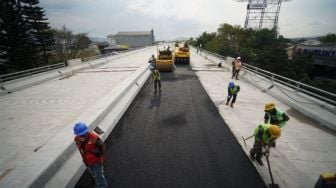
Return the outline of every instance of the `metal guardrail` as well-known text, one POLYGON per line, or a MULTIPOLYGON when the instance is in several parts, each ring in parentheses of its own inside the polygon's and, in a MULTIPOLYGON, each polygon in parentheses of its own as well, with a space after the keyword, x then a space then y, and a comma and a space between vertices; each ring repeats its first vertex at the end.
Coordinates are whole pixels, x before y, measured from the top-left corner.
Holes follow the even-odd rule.
POLYGON ((60 68, 65 67, 65 63, 59 63, 57 64, 49 65, 41 67, 30 69, 22 71, 20 71, 8 74, 0 75, 0 83, 24 77, 29 76, 40 73, 60 68))
MULTIPOLYGON (((297 92, 301 92, 326 102, 335 106, 336 104, 336 94, 305 84, 301 82, 290 79, 274 73, 264 70, 246 63, 242 63, 242 68, 249 72, 259 75, 264 77, 273 83, 279 83, 293 89, 297 92)), ((199 53, 204 56, 209 55, 213 56, 217 58, 221 61, 226 60, 227 57, 207 51, 203 49, 198 51, 200 52, 199 53)))
POLYGON ((244 63, 243 68, 247 71, 260 75, 268 79, 273 83, 275 83, 273 82, 279 83, 293 89, 297 92, 301 92, 309 95, 321 100, 329 103, 333 105, 336 105, 336 94, 308 85, 301 82, 296 81, 264 70, 254 66, 244 63))
MULTIPOLYGON (((56 69, 61 68, 66 66, 66 64, 64 63, 60 63, 56 64, 40 67, 12 73, 8 74, 0 75, 0 83, 5 82, 16 79, 24 77, 29 76, 40 73, 45 72, 56 69)), ((134 51, 141 48, 132 48, 134 49, 122 51, 117 53, 114 52, 105 54, 98 55, 85 58, 82 58, 82 62, 85 62, 94 60, 111 56, 121 54, 132 51, 134 51)))

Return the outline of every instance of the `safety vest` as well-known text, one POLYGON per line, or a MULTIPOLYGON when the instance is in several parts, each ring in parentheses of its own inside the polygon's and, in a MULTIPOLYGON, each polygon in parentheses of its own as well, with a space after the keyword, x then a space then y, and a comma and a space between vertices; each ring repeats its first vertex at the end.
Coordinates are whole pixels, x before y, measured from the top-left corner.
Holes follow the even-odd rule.
POLYGON ((158 70, 154 70, 153 74, 152 72, 153 78, 155 80, 160 80, 160 72, 158 70))
POLYGON ((240 70, 241 66, 241 61, 237 60, 235 62, 235 70, 240 70))
POLYGON ((229 90, 231 95, 233 95, 237 93, 238 93, 239 89, 239 86, 235 86, 231 88, 229 88, 229 90))
POLYGON ((272 113, 266 112, 267 119, 268 117, 267 122, 269 124, 275 124, 279 126, 280 128, 284 127, 286 122, 284 121, 282 120, 284 120, 283 115, 284 111, 283 113, 281 110, 276 109, 276 111, 275 115, 270 114, 272 113))
POLYGON ((97 164, 101 164, 103 161, 102 151, 99 151, 99 150, 96 145, 96 141, 97 141, 98 137, 97 135, 91 132, 89 132, 87 140, 83 141, 80 140, 82 139, 78 136, 75 137, 75 141, 80 152, 83 158, 84 163, 88 166, 96 165, 97 164))
POLYGON ((268 129, 272 126, 269 124, 260 124, 256 129, 255 127, 254 134, 256 141, 259 141, 261 139, 263 143, 268 144, 269 144, 269 143, 272 139, 271 135, 269 134, 268 129))

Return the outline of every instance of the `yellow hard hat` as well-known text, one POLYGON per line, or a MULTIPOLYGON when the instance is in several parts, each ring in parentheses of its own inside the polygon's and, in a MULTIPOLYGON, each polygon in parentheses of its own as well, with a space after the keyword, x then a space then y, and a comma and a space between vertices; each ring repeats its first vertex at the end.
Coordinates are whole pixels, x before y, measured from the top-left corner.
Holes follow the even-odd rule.
POLYGON ((275 125, 271 125, 270 129, 269 127, 269 132, 272 137, 277 138, 281 136, 281 128, 279 126, 275 125))
POLYGON ((275 104, 272 102, 268 102, 270 103, 266 103, 265 106, 265 110, 271 110, 275 108, 275 104))

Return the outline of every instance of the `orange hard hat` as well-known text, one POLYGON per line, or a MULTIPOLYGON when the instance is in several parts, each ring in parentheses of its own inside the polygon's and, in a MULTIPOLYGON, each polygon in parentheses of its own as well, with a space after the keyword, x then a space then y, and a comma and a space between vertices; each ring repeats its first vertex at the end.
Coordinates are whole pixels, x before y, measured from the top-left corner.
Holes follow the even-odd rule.
POLYGON ((271 125, 270 129, 269 127, 269 132, 272 137, 277 138, 281 136, 281 128, 279 126, 275 125, 271 125))
POLYGON ((271 110, 275 108, 275 104, 273 102, 269 102, 265 104, 265 110, 271 110))

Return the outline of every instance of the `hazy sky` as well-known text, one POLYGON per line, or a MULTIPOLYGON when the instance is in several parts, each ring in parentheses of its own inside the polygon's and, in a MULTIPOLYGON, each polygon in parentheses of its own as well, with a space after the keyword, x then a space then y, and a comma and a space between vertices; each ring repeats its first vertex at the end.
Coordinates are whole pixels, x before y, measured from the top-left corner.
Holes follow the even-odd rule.
MULTIPOLYGON (((164 40, 175 39, 179 37, 198 37, 203 31, 211 32, 215 32, 220 24, 225 23, 236 25, 244 26, 247 2, 241 3, 231 0, 176 0, 172 1, 162 0, 40 0, 41 7, 43 6, 49 20, 51 27, 60 28, 64 25, 68 28, 76 33, 83 32, 89 32, 89 36, 93 36, 106 38, 107 34, 114 34, 120 31, 146 31, 154 29, 155 38, 158 40, 164 40)), ((325 35, 328 33, 336 33, 336 0, 295 0, 288 2, 283 2, 280 11, 279 22, 280 34, 286 37, 303 37, 321 35, 325 35)))

